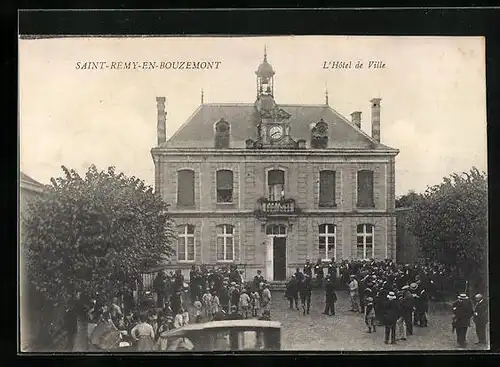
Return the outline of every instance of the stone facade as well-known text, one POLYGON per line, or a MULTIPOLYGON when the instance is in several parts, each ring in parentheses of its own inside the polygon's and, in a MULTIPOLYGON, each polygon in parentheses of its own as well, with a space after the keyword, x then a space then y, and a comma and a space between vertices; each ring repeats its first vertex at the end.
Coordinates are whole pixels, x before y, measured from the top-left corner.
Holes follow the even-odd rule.
POLYGON ((195 150, 190 154, 165 154, 156 156, 157 172, 161 172, 159 191, 166 202, 171 205, 171 214, 177 225, 192 224, 195 229, 195 261, 176 262, 174 258, 169 266, 173 268, 182 268, 187 275, 191 265, 199 263, 225 265, 227 261, 216 262, 216 226, 226 224, 234 226, 234 262, 244 269, 247 277, 252 277, 258 269, 262 270, 265 260, 266 224, 283 224, 287 227, 286 248, 286 272, 292 274, 296 266, 302 266, 307 256, 316 260, 319 255, 319 224, 332 224, 336 225, 336 244, 334 258, 339 259, 356 259, 357 224, 374 224, 374 259, 396 258, 395 234, 396 230, 394 183, 394 161, 393 157, 373 156, 352 156, 325 153, 320 156, 293 153, 279 156, 266 154, 249 156, 241 153, 214 153, 204 155, 195 150), (266 172, 270 169, 282 169, 285 173, 285 192, 287 197, 295 200, 301 212, 291 216, 258 218, 254 211, 259 208, 258 199, 267 195, 266 172), (188 168, 194 170, 195 184, 195 207, 189 209, 177 208, 177 171, 188 168), (356 207, 357 185, 357 171, 366 169, 374 171, 374 208, 360 209, 356 207), (319 172, 325 169, 336 171, 335 193, 336 208, 319 208, 319 172), (216 171, 221 169, 231 170, 233 174, 233 203, 218 204, 216 198, 216 171))
POLYGON ((170 213, 178 226, 179 240, 182 244, 181 261, 171 260, 166 268, 181 268, 186 276, 193 264, 225 265, 229 262, 239 264, 248 279, 260 268, 269 280, 282 280, 309 257, 314 261, 321 255, 325 259, 396 258, 395 175, 395 157, 399 151, 380 143, 380 97, 370 101, 372 116, 372 137, 361 130, 361 113, 352 113, 353 120, 349 121, 329 106, 327 96, 323 105, 279 104, 274 99, 274 70, 265 58, 257 70, 257 100, 253 103, 202 104, 167 141, 165 134, 165 98, 157 97, 158 119, 158 144, 151 152, 155 166, 155 189, 170 206, 170 213), (224 203, 217 203, 217 174, 218 170, 231 170, 233 180, 232 185, 225 179, 221 193, 224 203), (227 186, 232 186, 232 200, 227 200, 227 186), (320 188, 320 171, 330 171, 322 177, 324 188, 320 188), (185 200, 182 206, 177 204, 178 194, 185 200), (185 255, 184 247, 189 247, 189 262, 185 255), (218 256, 218 248, 224 249, 224 256, 218 256), (179 178, 190 180, 179 185, 179 178), (320 226, 326 235, 320 237, 320 226), (320 190, 324 196, 320 206, 320 190), (191 170, 180 175, 180 170, 191 170), (270 189, 268 179, 274 184, 270 189))

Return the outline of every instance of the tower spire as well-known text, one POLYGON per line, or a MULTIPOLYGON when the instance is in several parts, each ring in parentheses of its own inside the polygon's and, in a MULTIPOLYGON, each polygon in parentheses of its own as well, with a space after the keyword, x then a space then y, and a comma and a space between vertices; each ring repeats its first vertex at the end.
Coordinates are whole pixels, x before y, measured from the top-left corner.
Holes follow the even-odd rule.
POLYGON ((268 46, 264 45, 264 61, 267 61, 267 47, 268 46))
POLYGON ((201 92, 201 104, 205 103, 204 102, 204 92, 202 87, 201 92))
POLYGON ((328 90, 327 80, 326 82, 325 80, 325 104, 328 105, 329 105, 328 90))

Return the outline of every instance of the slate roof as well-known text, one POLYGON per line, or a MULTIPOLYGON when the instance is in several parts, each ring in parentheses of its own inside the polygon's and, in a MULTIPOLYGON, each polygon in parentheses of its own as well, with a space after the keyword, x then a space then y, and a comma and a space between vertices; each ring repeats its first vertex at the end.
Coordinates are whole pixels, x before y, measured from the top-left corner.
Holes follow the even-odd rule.
POLYGON ((35 180, 29 176, 25 174, 22 172, 20 172, 20 180, 31 184, 37 186, 38 186, 41 188, 45 187, 44 186, 43 184, 35 180))
MULTIPOLYGON (((227 103, 223 104, 201 104, 188 120, 161 146, 171 148, 212 148, 214 144, 214 124, 222 118, 230 123, 231 148, 244 148, 246 139, 257 140, 257 128, 260 118, 259 112, 253 103, 227 103)), ((377 142, 328 105, 278 104, 278 107, 283 109, 291 115, 289 121, 291 129, 290 134, 295 141, 303 139, 307 142, 305 146, 309 148, 312 126, 322 119, 328 124, 329 140, 328 148, 341 149, 365 149, 396 150, 377 142)))

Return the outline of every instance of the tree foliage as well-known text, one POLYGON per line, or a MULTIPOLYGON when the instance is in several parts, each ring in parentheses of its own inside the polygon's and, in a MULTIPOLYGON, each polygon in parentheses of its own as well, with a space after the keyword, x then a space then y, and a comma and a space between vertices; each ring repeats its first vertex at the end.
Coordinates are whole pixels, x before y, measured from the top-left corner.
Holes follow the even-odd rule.
POLYGON ((454 174, 444 178, 442 183, 428 188, 422 196, 413 205, 414 209, 410 218, 411 230, 419 239, 424 256, 429 259, 434 259, 440 262, 459 268, 465 277, 472 277, 478 275, 484 279, 484 274, 478 274, 486 268, 487 244, 487 211, 488 205, 487 178, 486 174, 473 167, 470 171, 459 174, 454 174))
POLYGON ((422 195, 415 192, 416 191, 410 190, 407 194, 403 195, 402 195, 396 199, 396 208, 411 207, 412 207, 422 199, 422 195))
POLYGON ((27 258, 27 271, 30 280, 47 299, 59 303, 65 303, 73 298, 76 292, 87 294, 117 292, 130 284, 145 268, 156 265, 167 259, 173 252, 171 245, 174 239, 173 223, 168 216, 168 207, 152 188, 136 177, 128 177, 121 173, 117 175, 113 166, 101 172, 92 164, 83 178, 74 170, 62 166, 65 176, 51 179, 52 186, 48 188, 47 195, 31 204, 25 222, 27 258))

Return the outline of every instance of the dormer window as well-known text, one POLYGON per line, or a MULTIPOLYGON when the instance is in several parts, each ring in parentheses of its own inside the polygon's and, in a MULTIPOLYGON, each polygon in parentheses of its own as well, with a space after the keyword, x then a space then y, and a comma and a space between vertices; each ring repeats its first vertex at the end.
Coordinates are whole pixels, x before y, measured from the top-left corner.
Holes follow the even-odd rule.
POLYGON ((311 132, 311 147, 317 149, 326 149, 328 146, 328 127, 327 123, 322 120, 324 119, 321 119, 313 128, 311 132))
POLYGON ((228 122, 223 119, 220 119, 215 125, 215 148, 221 149, 228 148, 229 148, 230 134, 230 126, 228 122))

